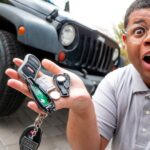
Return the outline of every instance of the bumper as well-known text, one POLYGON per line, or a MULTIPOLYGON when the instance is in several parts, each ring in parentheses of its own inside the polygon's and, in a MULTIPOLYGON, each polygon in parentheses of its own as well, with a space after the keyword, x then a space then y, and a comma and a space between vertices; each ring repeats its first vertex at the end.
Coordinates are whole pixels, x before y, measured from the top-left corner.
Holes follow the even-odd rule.
POLYGON ((84 83, 89 93, 92 95, 95 91, 98 85, 104 77, 103 76, 89 75, 87 74, 86 76, 84 73, 74 70, 70 70, 70 69, 68 70, 74 73, 79 76, 84 83))

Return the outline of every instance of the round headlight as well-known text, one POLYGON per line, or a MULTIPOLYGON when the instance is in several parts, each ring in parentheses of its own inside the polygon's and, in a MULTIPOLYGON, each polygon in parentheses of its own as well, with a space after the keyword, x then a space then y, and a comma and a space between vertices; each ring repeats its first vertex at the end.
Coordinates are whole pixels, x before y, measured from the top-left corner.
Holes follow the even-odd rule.
POLYGON ((115 61, 119 56, 119 49, 116 48, 113 53, 113 55, 112 60, 115 61))
POLYGON ((60 40, 62 45, 64 46, 68 46, 72 44, 74 40, 76 35, 75 34, 75 28, 71 25, 66 25, 62 27, 60 34, 60 40))

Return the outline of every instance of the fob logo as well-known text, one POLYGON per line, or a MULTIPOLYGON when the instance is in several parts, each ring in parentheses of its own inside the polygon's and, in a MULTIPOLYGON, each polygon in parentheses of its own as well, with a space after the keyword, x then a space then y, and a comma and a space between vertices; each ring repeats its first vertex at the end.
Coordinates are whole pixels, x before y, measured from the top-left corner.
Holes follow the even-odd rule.
POLYGON ((27 150, 37 150, 38 146, 38 144, 30 139, 24 136, 21 143, 22 147, 26 149, 27 150))

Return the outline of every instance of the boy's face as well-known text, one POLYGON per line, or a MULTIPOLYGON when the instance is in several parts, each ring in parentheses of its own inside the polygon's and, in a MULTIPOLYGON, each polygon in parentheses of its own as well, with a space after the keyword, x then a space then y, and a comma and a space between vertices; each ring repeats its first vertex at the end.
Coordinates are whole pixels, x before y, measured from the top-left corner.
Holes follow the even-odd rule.
POLYGON ((135 67, 141 75, 146 84, 148 84, 149 87, 150 85, 150 9, 138 9, 140 10, 136 10, 130 14, 129 19, 129 21, 126 30, 126 34, 122 36, 125 43, 126 49, 127 49, 129 58, 131 62, 135 67))

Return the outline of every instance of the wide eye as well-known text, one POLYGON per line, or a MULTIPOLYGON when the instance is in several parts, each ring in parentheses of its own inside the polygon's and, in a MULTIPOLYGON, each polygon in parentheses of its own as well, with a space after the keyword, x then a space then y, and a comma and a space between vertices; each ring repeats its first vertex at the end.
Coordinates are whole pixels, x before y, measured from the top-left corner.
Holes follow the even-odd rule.
POLYGON ((143 28, 138 28, 134 30, 134 34, 135 36, 140 37, 143 35, 144 35, 145 31, 145 29, 143 28))

